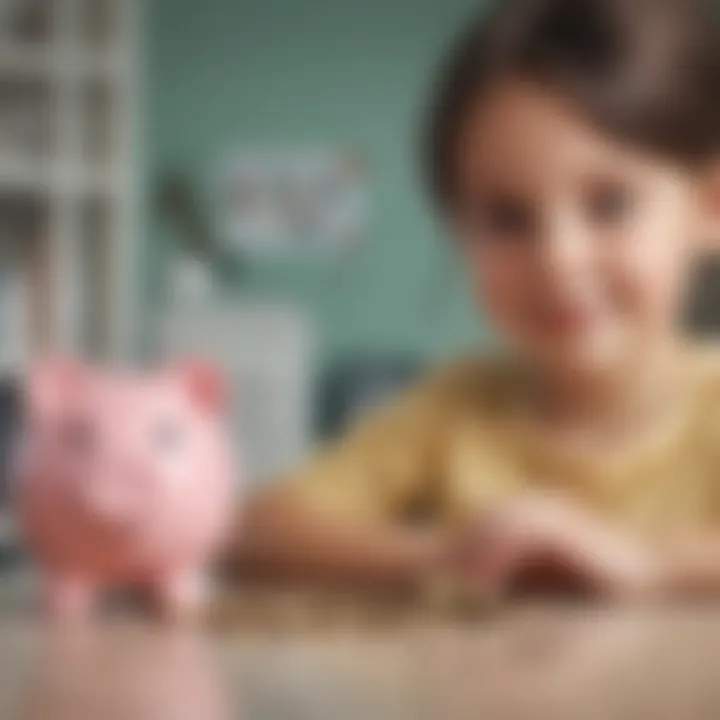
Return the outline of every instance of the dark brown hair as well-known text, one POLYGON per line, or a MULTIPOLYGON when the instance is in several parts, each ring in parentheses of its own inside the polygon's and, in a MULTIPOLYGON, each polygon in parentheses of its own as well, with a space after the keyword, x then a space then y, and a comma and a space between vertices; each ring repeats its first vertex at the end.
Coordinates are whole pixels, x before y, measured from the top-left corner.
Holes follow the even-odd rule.
POLYGON ((597 125, 619 137, 684 164, 699 164, 715 157, 720 150, 720 36, 716 6, 702 0, 496 0, 495 9, 478 17, 453 48, 443 71, 432 109, 427 135, 426 169, 433 196, 445 207, 455 199, 457 144, 470 108, 498 81, 511 77, 535 82, 561 94, 597 125))

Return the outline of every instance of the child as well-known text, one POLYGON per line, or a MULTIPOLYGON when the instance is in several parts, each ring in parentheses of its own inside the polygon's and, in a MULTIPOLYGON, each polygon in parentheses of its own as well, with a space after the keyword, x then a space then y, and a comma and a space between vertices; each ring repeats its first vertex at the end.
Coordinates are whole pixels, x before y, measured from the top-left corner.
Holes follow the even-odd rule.
POLYGON ((462 38, 444 73, 428 132, 428 170, 434 195, 453 232, 474 291, 508 345, 502 358, 470 359, 443 370, 374 415, 278 488, 253 500, 235 549, 243 564, 265 572, 330 580, 420 588, 442 575, 504 593, 531 567, 579 577, 601 599, 665 598, 696 592, 720 593, 720 357, 683 339, 680 324, 691 268, 720 225, 720 36, 716 19, 691 0, 503 0, 462 38))

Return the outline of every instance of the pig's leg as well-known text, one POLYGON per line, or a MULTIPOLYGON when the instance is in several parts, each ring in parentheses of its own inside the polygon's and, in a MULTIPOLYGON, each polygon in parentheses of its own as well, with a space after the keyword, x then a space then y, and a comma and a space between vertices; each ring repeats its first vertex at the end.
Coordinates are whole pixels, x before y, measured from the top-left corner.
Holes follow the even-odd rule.
POLYGON ((173 620, 193 620, 198 618, 204 609, 208 594, 207 580, 203 570, 196 568, 184 568, 168 574, 158 581, 155 587, 155 592, 161 613, 167 618, 173 620))
POLYGON ((44 600, 45 610, 50 619, 65 622, 83 620, 91 615, 96 598, 97 589, 89 580, 68 574, 53 574, 44 579, 44 600))

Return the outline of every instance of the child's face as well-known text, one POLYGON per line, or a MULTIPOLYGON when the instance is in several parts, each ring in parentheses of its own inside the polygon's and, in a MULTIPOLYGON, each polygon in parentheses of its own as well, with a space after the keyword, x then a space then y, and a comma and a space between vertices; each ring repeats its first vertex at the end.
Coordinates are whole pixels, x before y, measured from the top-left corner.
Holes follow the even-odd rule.
POLYGON ((691 173, 642 152, 630 151, 595 128, 550 94, 520 82, 501 85, 469 118, 459 149, 459 196, 454 218, 464 245, 476 292, 505 337, 536 362, 572 370, 595 370, 611 367, 671 337, 681 311, 687 275, 694 249, 691 242, 698 224, 696 183, 691 173))

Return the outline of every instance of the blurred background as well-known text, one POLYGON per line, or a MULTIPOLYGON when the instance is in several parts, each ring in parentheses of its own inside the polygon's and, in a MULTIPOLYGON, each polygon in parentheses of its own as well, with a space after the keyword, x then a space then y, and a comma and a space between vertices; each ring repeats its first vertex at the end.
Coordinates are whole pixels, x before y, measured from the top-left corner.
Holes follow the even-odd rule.
MULTIPOLYGON (((422 120, 439 59, 452 36, 486 0, 0 0, 0 569, 15 566, 18 554, 6 507, 12 439, 19 425, 19 386, 32 359, 56 351, 108 363, 151 365, 184 353, 205 355, 224 370, 232 397, 232 430, 246 458, 249 483, 267 483, 430 365, 494 342, 491 330, 468 296, 462 265, 425 195, 419 165, 422 120)), ((386 648, 374 638, 364 654, 350 642, 345 655, 281 644, 279 653, 248 652, 230 687, 248 695, 249 708, 265 708, 263 717, 297 717, 302 708, 315 708, 312 717, 396 717, 391 713, 367 712, 350 667, 374 689, 402 690, 413 718, 468 701, 456 688, 465 687, 501 707, 533 707, 524 717, 561 717, 539 711, 536 697, 582 695, 584 708, 614 707, 614 694, 630 707, 637 687, 661 709, 647 717, 690 717, 677 707, 684 691, 694 712, 712 697, 696 689, 714 663, 687 662, 710 653, 717 634, 701 623, 682 643, 677 624, 661 618, 657 637, 646 625, 583 614, 591 627, 570 620, 547 635, 509 633, 505 642, 479 646, 463 628, 441 645, 431 633, 422 644, 386 648), (619 678, 621 692, 608 691, 610 676, 619 678), (462 637, 470 643, 461 653, 452 644, 462 637), (586 696, 600 669, 596 695, 586 696)), ((29 685, 33 702, 46 704, 54 719, 69 687, 85 703, 87 686, 98 699, 124 669, 154 702, 153 717, 174 717, 178 696, 187 708, 207 700, 198 686, 212 699, 212 671, 190 637, 154 636, 107 647, 120 658, 109 663, 101 646, 49 657, 51 672, 29 685), (167 691, 172 708, 163 714, 153 693, 167 691)), ((714 334, 720 327, 720 265, 711 261, 700 268, 689 323, 698 332, 714 334)), ((12 679, 23 655, 7 636, 3 675, 12 679)), ((195 717, 220 717, 202 709, 195 717)))
MULTIPOLYGON (((451 36, 478 5, 477 0, 53 0, 0 0, 0 408, 3 449, 16 423, 17 383, 31 358, 54 350, 105 361, 150 363, 185 352, 204 354, 225 369, 234 398, 232 428, 244 446, 253 483, 271 478, 430 363, 493 340, 467 297, 461 269, 424 195, 418 165, 420 128, 437 61, 451 36)), ((716 272, 705 267, 693 323, 705 330, 718 325, 716 272)))

